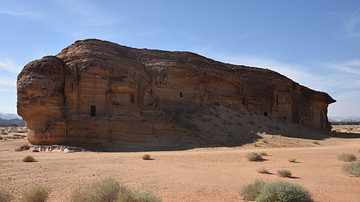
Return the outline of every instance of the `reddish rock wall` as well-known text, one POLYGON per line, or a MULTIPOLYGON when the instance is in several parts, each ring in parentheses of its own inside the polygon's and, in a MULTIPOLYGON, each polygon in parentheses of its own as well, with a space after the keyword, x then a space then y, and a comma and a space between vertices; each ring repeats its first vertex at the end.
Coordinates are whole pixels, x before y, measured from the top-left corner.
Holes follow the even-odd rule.
POLYGON ((172 52, 129 48, 109 42, 91 39, 77 42, 61 51, 57 56, 48 56, 27 64, 18 77, 18 113, 26 122, 29 131, 28 138, 32 144, 64 144, 75 143, 106 147, 110 145, 120 148, 130 148, 141 144, 145 148, 167 148, 180 143, 197 142, 201 135, 201 141, 207 141, 204 132, 189 123, 188 113, 203 117, 210 108, 225 107, 235 114, 246 109, 271 118, 276 118, 322 130, 330 130, 327 115, 327 106, 334 101, 329 95, 306 88, 275 72, 265 69, 225 64, 188 52, 172 52))

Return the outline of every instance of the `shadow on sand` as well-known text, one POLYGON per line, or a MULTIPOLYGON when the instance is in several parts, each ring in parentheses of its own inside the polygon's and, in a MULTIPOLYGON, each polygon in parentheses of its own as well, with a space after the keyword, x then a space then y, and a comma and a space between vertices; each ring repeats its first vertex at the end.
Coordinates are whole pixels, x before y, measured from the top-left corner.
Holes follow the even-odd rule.
POLYGON ((221 138, 217 137, 201 136, 196 138, 186 139, 179 139, 166 142, 162 144, 157 142, 147 142, 128 144, 130 143, 95 142, 92 144, 83 144, 79 143, 65 145, 80 147, 91 151, 100 152, 136 152, 159 151, 180 151, 198 148, 230 147, 236 147, 254 143, 254 146, 258 140, 263 138, 257 133, 264 133, 270 135, 275 135, 285 137, 307 139, 314 140, 314 145, 317 140, 324 140, 330 138, 360 138, 360 134, 356 133, 344 133, 331 131, 329 132, 307 128, 297 131, 284 131, 280 134, 267 131, 261 131, 257 132, 251 131, 240 133, 237 135, 222 137, 221 138))

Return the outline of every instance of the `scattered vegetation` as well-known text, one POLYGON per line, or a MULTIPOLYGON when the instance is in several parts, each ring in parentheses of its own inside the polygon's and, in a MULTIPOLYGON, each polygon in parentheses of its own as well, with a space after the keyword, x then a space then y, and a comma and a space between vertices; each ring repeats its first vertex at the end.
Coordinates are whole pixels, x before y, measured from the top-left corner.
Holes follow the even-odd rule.
POLYGON ((38 187, 34 187, 24 192, 23 193, 21 198, 21 202, 42 202, 46 201, 50 192, 50 189, 46 187, 42 186, 36 186, 38 187))
POLYGON ((265 168, 263 167, 259 169, 258 168, 257 172, 263 174, 270 174, 272 173, 265 168))
POLYGON ((144 154, 142 157, 143 160, 152 160, 151 156, 148 154, 144 154))
MULTIPOLYGON (((267 156, 269 155, 265 152, 260 152, 259 154, 262 156, 267 156)), ((266 143, 266 142, 265 141, 265 143, 266 143)))
POLYGON ((105 178, 105 179, 93 183, 83 188, 76 189, 72 192, 71 199, 72 202, 86 202, 90 201, 95 202, 111 201, 122 202, 159 202, 162 200, 150 192, 146 191, 142 192, 135 190, 128 189, 125 185, 119 184, 115 179, 111 178, 105 178))
POLYGON ((292 163, 296 163, 296 158, 292 158, 288 159, 289 162, 292 163))
POLYGON ((321 144, 317 141, 312 141, 313 144, 319 145, 321 144))
POLYGON ((8 192, 6 190, 0 189, 0 202, 8 202, 12 200, 13 198, 13 196, 8 192))
POLYGON ((249 153, 246 155, 247 160, 252 161, 260 161, 264 160, 260 154, 253 152, 249 153))
POLYGON ((125 192, 127 193, 121 194, 119 195, 118 199, 113 202, 161 202, 162 200, 158 197, 152 194, 151 192, 147 191, 141 192, 134 190, 130 191, 125 192))
POLYGON ((126 189, 126 187, 122 185, 119 184, 115 179, 111 178, 105 178, 105 179, 93 183, 83 188, 78 188, 73 191, 71 195, 71 201, 75 202, 79 202, 94 201, 94 202, 101 201, 113 201, 117 199, 120 192, 121 193, 125 193, 126 189))
POLYGON ((297 184, 292 183, 279 180, 272 182, 265 182, 262 180, 256 180, 254 183, 244 186, 240 192, 240 196, 241 196, 243 200, 261 202, 273 202, 277 201, 284 202, 294 202, 292 201, 301 202, 312 202, 311 194, 308 190, 297 184))
POLYGON ((240 197, 241 195, 242 199, 249 201, 254 201, 260 194, 265 184, 266 183, 262 180, 255 180, 255 182, 251 184, 245 185, 240 192, 240 197))
POLYGON ((288 178, 292 176, 291 171, 284 169, 280 170, 278 170, 277 173, 277 175, 281 177, 288 178))
POLYGON ((28 155, 29 156, 25 156, 22 161, 25 162, 36 162, 36 161, 32 156, 28 155))
POLYGON ((347 162, 356 161, 357 158, 356 157, 354 154, 343 153, 337 157, 337 159, 343 161, 347 162))
POLYGON ((360 162, 353 162, 351 163, 350 163, 343 165, 342 170, 346 173, 352 176, 359 177, 360 177, 360 162))
POLYGON ((311 194, 308 190, 297 184, 287 182, 283 181, 276 181, 274 182, 270 182, 265 184, 262 189, 260 194, 256 197, 256 201, 259 202, 271 202, 275 201, 286 202, 312 202, 311 194))

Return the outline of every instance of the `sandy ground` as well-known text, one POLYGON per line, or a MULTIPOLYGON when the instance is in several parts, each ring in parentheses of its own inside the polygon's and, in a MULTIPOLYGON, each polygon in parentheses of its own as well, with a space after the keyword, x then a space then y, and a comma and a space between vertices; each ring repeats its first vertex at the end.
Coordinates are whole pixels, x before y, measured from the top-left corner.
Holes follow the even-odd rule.
POLYGON ((340 153, 353 153, 360 159, 360 126, 350 126, 351 130, 337 125, 334 130, 345 132, 350 130, 352 134, 333 135, 321 140, 302 139, 268 135, 263 134, 257 142, 240 147, 224 148, 204 148, 179 151, 145 152, 151 155, 153 160, 146 161, 141 158, 144 152, 127 152, 107 153, 85 152, 72 153, 56 152, 34 152, 28 151, 15 152, 14 148, 28 143, 25 139, 9 139, 0 141, 0 188, 5 189, 12 193, 18 201, 22 192, 36 185, 45 185, 51 188, 50 201, 70 201, 70 196, 73 189, 107 177, 112 177, 132 188, 149 190, 160 197, 165 201, 240 201, 239 192, 244 185, 251 183, 256 179, 263 179, 267 181, 280 179, 300 184, 307 188, 312 193, 314 201, 330 201, 343 202, 360 201, 360 178, 348 176, 341 171, 341 166, 345 163, 336 159, 340 153), (266 152, 265 161, 259 162, 250 162, 245 159, 246 153, 253 152, 266 152), (276 175, 278 169, 287 169, 292 172, 293 178, 281 178, 276 175), (20 160, 27 155, 31 155, 39 162, 25 163, 20 160), (274 174, 261 174, 255 171, 263 166, 274 174), (291 158, 296 158, 297 163, 287 162, 291 158), (278 147, 283 145, 287 147, 278 147))

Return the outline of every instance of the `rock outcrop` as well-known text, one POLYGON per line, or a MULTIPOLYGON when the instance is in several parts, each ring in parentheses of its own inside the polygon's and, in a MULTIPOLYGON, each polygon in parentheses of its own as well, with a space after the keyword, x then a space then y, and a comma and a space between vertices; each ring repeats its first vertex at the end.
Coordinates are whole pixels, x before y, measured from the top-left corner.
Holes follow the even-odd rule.
POLYGON ((251 112, 256 113, 255 117, 265 117, 270 123, 273 121, 298 124, 317 129, 326 130, 330 128, 327 116, 327 106, 335 101, 328 94, 309 89, 271 70, 221 63, 190 52, 173 52, 131 48, 105 41, 90 39, 76 42, 63 50, 57 56, 47 56, 26 65, 18 76, 18 113, 25 121, 28 128, 28 140, 34 144, 74 144, 123 150, 136 148, 145 149, 160 149, 175 148, 182 145, 239 144, 244 141, 247 133, 257 127, 255 121, 249 120, 242 124, 237 119, 251 119, 251 112))

